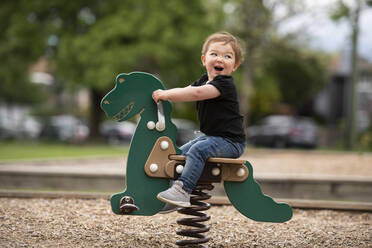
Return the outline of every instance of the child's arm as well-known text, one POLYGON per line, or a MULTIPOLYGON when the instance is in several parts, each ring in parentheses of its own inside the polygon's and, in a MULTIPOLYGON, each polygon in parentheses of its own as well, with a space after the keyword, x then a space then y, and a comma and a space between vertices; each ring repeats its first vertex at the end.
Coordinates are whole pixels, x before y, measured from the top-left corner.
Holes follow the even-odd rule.
POLYGON ((167 90, 160 90, 160 89, 153 92, 153 98, 156 103, 160 100, 168 100, 174 102, 183 102, 198 101, 215 98, 219 96, 220 94, 219 90, 214 86, 209 84, 201 86, 198 87, 190 86, 183 88, 175 88, 167 90))

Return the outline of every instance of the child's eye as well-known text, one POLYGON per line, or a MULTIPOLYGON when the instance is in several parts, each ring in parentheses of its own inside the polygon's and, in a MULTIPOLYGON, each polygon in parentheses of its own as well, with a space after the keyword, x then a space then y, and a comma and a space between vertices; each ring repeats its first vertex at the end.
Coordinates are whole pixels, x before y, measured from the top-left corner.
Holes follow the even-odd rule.
POLYGON ((212 53, 209 55, 216 56, 218 55, 216 53, 212 53))
POLYGON ((225 55, 226 60, 227 59, 231 59, 233 57, 230 55, 225 55))

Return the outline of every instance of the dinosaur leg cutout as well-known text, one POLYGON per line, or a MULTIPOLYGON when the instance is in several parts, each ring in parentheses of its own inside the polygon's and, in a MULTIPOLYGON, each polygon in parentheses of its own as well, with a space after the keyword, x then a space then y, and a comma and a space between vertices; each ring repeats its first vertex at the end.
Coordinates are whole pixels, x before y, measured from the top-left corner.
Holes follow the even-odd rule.
MULTIPOLYGON (((123 214, 139 215, 144 216, 150 216, 155 214, 161 210, 164 206, 164 203, 158 200, 157 200, 156 196, 158 192, 166 190, 169 186, 169 180, 156 178, 151 178, 151 183, 143 183, 142 185, 138 185, 138 187, 131 190, 127 189, 126 191, 112 195, 110 200, 111 204, 112 211, 116 214, 122 215, 123 214), (134 205, 140 209, 131 212, 124 213, 120 208, 123 197, 129 197, 134 200, 134 205)), ((148 178, 143 180, 149 180, 148 178)))

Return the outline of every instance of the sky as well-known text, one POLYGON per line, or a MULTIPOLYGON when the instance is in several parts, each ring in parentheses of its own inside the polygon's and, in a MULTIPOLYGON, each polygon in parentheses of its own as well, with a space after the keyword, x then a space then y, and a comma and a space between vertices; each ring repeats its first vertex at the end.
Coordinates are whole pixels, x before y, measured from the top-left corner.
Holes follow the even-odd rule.
MULTIPOLYGON (((332 21, 329 17, 330 8, 335 5, 336 0, 329 0, 325 1, 319 0, 306 0, 307 11, 297 16, 291 18, 281 24, 279 28, 279 32, 284 34, 290 32, 301 31, 308 35, 309 43, 311 47, 333 53, 338 52, 342 53, 347 51, 351 48, 350 36, 351 30, 346 20, 342 20, 338 22, 332 21)), ((359 27, 360 27, 359 42, 359 55, 362 57, 367 59, 372 62, 372 7, 366 8, 361 11, 359 27)), ((279 10, 277 15, 281 15, 281 10, 279 10)))

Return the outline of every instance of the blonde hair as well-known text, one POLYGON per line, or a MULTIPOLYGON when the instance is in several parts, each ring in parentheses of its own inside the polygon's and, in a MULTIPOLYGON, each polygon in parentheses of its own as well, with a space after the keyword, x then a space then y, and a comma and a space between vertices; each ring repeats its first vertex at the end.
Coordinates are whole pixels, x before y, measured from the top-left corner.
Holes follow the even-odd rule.
POLYGON ((202 55, 205 55, 208 49, 210 44, 214 42, 223 42, 226 44, 230 44, 234 52, 235 56, 235 64, 239 64, 243 62, 243 53, 242 42, 231 34, 227 32, 223 31, 224 32, 219 32, 212 34, 208 36, 203 45, 202 50, 202 55))

